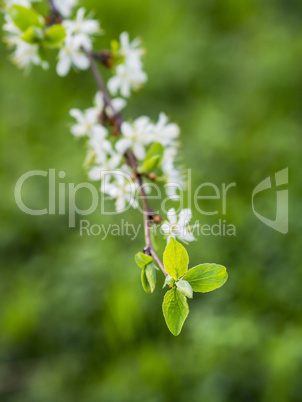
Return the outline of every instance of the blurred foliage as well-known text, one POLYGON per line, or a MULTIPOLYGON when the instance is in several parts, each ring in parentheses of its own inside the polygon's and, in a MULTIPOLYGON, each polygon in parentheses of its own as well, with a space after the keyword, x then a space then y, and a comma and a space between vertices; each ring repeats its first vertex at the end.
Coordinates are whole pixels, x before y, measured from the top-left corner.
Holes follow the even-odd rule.
MULTIPOLYGON (((189 250, 192 266, 203 261, 220 263, 228 267, 229 281, 220 291, 194 297, 190 304, 190 315, 180 337, 174 338, 167 329, 161 311, 163 291, 158 287, 154 295, 146 295, 140 286, 140 272, 134 261, 134 254, 143 247, 143 237, 134 242, 127 238, 80 237, 79 228, 69 229, 67 217, 57 215, 34 217, 23 214, 14 202, 14 185, 24 172, 32 169, 66 171, 66 179, 58 179, 57 183, 79 183, 86 180, 83 164, 84 152, 82 145, 72 138, 68 130, 68 112, 73 107, 88 108, 96 89, 89 73, 71 74, 65 79, 58 78, 52 68, 48 73, 35 68, 28 78, 10 64, 5 46, 1 44, 0 80, 1 208, 0 244, 1 262, 0 400, 15 402, 65 402, 83 400, 90 402, 180 401, 205 402, 251 401, 276 402, 301 401, 302 343, 300 178, 302 101, 302 2, 297 0, 200 0, 161 1, 115 0, 100 2, 91 0, 83 2, 88 9, 94 9, 107 34, 99 39, 98 46, 105 47, 124 30, 142 38, 148 52, 145 58, 149 81, 145 88, 131 99, 125 115, 136 117, 146 113, 155 119, 160 111, 165 111, 182 126, 184 161, 192 169, 194 190, 201 182, 238 183, 229 193, 226 216, 217 216, 237 226, 237 237, 202 236, 189 250), (266 177, 286 167, 290 170, 290 230, 286 237, 268 228, 254 217, 251 207, 251 195, 254 187, 266 177)), ((48 182, 42 177, 29 182, 23 197, 37 207, 44 207, 48 199, 48 182)), ((263 215, 274 210, 275 196, 261 204, 263 215)), ((113 220, 96 213, 88 218, 91 222, 109 224, 113 220)), ((140 215, 130 211, 124 218, 136 224, 142 223, 140 215)), ((195 215, 203 223, 213 223, 214 218, 195 215)), ((84 207, 86 202, 84 191, 78 202, 84 207)), ((119 223, 121 217, 116 216, 112 222, 119 223)))

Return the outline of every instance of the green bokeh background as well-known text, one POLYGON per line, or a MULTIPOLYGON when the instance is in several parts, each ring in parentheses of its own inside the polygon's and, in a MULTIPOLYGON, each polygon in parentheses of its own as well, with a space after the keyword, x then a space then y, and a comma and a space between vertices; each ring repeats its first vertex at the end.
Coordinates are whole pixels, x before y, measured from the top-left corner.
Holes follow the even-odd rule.
MULTIPOLYGON (((106 33, 97 44, 104 48, 124 30, 141 37, 147 50, 144 64, 150 80, 142 91, 132 97, 124 115, 134 118, 146 113, 155 119, 162 110, 180 124, 182 131, 182 151, 184 162, 192 169, 194 190, 201 182, 238 183, 229 193, 226 216, 220 215, 211 218, 193 213, 203 224, 225 219, 237 227, 237 237, 202 236, 189 247, 191 266, 207 261, 220 263, 228 267, 229 281, 221 290, 203 295, 198 293, 190 303, 190 314, 181 335, 175 339, 167 330, 161 311, 161 305, 164 292, 159 285, 154 295, 145 295, 140 284, 140 270, 134 264, 133 255, 144 246, 142 233, 138 240, 111 237, 103 241, 97 237, 80 236, 79 227, 68 229, 68 216, 48 215, 35 217, 26 215, 17 208, 14 198, 14 187, 18 178, 29 170, 65 170, 66 179, 58 179, 57 183, 79 183, 88 180, 82 167, 85 152, 81 143, 74 140, 69 132, 69 109, 89 107, 95 92, 95 85, 89 72, 71 74, 64 80, 55 74, 53 61, 49 72, 35 68, 27 78, 10 63, 5 45, 1 44, 0 80, 1 204, 0 244, 1 254, 0 400, 16 402, 137 402, 187 401, 220 402, 238 401, 293 402, 302 401, 301 207, 301 175, 302 5, 299 0, 151 0, 115 0, 100 2, 95 0, 82 3, 101 20, 106 33), (251 195, 255 186, 265 178, 289 166, 290 215, 289 234, 283 235, 267 227, 254 216, 251 207, 251 195)), ((48 182, 42 176, 27 183, 23 198, 35 208, 45 207, 48 199, 48 182)), ((262 214, 274 219, 276 189, 265 193, 257 205, 262 214)), ((92 223, 120 223, 120 216, 109 218, 96 213, 88 217, 92 223)), ((137 226, 142 217, 133 211, 121 216, 137 226)), ((203 208, 221 209, 221 203, 213 200, 211 204, 199 203, 203 208)), ((84 191, 78 199, 78 204, 84 208, 89 202, 84 191)))

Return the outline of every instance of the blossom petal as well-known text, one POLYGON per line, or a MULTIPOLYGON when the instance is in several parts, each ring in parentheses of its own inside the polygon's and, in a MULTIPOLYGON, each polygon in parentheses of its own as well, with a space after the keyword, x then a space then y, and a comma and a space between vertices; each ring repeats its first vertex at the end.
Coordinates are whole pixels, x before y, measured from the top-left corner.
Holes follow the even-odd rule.
POLYGON ((90 62, 87 56, 80 53, 73 57, 73 62, 76 67, 82 70, 85 70, 89 68, 90 64, 90 62))
POLYGON ((186 242, 192 242, 196 240, 194 236, 191 231, 187 230, 185 230, 185 231, 178 235, 178 238, 183 241, 186 242))
POLYGON ((72 134, 76 137, 81 137, 87 135, 86 129, 85 126, 84 126, 80 124, 75 124, 77 125, 73 125, 70 130, 72 134))
POLYGON ((120 111, 127 105, 127 101, 125 99, 121 98, 116 98, 112 100, 112 103, 113 107, 116 111, 120 111))
POLYGON ((126 138, 121 138, 123 139, 118 140, 115 147, 116 147, 116 149, 120 154, 124 154, 129 148, 131 146, 131 142, 130 140, 126 138))
POLYGON ((121 131, 124 136, 130 138, 133 136, 134 132, 132 125, 126 122, 123 122, 121 126, 121 131))
POLYGON ((164 234, 169 234, 171 232, 171 228, 169 223, 165 222, 167 223, 162 224, 161 229, 162 230, 164 234))
POLYGON ((177 216, 175 208, 171 208, 167 213, 167 217, 171 224, 173 225, 177 223, 177 216))
POLYGON ((75 119, 81 124, 83 124, 85 119, 84 120, 84 115, 82 111, 78 109, 71 109, 70 112, 70 116, 71 116, 75 119))
POLYGON ((93 168, 89 170, 88 175, 89 179, 93 181, 97 181, 101 180, 102 174, 102 168, 98 167, 93 167, 93 168))
POLYGON ((179 217, 178 224, 180 227, 184 227, 188 225, 192 217, 192 213, 191 209, 187 208, 188 209, 184 209, 180 212, 179 217))
POLYGON ((71 67, 71 61, 67 56, 63 55, 64 56, 61 56, 57 65, 56 71, 59 76, 63 77, 67 75, 71 67))
POLYGON ((110 78, 107 85, 109 90, 112 95, 116 95, 120 86, 120 82, 121 82, 119 77, 117 76, 115 76, 110 78))
POLYGON ((139 160, 143 160, 145 158, 146 154, 145 148, 141 143, 137 142, 136 141, 133 145, 133 152, 137 159, 139 160))

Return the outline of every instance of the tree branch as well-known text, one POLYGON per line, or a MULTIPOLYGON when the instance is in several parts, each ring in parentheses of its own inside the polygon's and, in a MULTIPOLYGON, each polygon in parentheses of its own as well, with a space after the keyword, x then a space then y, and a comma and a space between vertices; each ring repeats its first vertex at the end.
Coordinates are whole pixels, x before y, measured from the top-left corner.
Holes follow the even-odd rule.
MULTIPOLYGON (((143 202, 144 212, 144 223, 145 239, 146 245, 144 249, 144 253, 152 256, 156 262, 159 266, 165 276, 167 276, 164 266, 161 260, 156 253, 153 246, 151 236, 152 221, 154 214, 153 210, 150 208, 147 197, 144 187, 143 177, 137 171, 137 162, 135 156, 129 148, 125 154, 128 164, 133 168, 134 174, 137 179, 139 185, 141 197, 143 202)), ((102 92, 105 104, 105 105, 110 107, 114 112, 113 119, 116 125, 116 127, 120 132, 120 128, 124 120, 122 114, 116 111, 115 110, 112 104, 111 98, 104 84, 100 73, 95 63, 93 53, 85 52, 90 61, 90 65, 92 73, 98 88, 102 92)))
POLYGON ((63 21, 63 17, 62 16, 56 7, 53 0, 48 0, 49 5, 51 10, 51 15, 47 19, 47 23, 49 26, 60 23, 63 21))

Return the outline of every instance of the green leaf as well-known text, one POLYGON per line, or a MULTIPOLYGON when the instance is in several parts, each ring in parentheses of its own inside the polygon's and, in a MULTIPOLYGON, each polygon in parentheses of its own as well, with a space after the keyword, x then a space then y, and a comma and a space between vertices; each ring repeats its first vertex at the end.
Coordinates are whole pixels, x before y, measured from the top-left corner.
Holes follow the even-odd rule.
POLYGON ((185 320, 189 313, 189 309, 186 298, 178 289, 174 288, 166 293, 164 298, 163 305, 163 313, 168 327, 172 334, 176 336, 180 333, 185 320))
POLYGON ((159 231, 158 231, 156 226, 154 225, 153 225, 150 234, 151 232, 151 236, 153 247, 156 250, 158 250, 160 246, 160 242, 161 236, 159 236, 159 231))
POLYGON ((114 61, 114 65, 116 66, 124 62, 125 57, 124 56, 120 54, 120 45, 119 41, 115 40, 112 40, 111 43, 111 50, 114 61))
POLYGON ((227 281, 228 275, 225 267, 220 265, 207 263, 208 264, 202 264, 191 269, 184 275, 182 279, 188 281, 194 292, 203 292, 203 293, 212 291, 224 285, 225 282, 227 281))
POLYGON ((152 257, 145 254, 141 252, 140 252, 135 255, 135 260, 137 264, 140 268, 143 268, 148 264, 153 261, 153 259, 152 257))
POLYGON ((141 168, 138 168, 138 172, 141 173, 149 173, 155 170, 156 168, 160 163, 162 159, 162 157, 158 155, 157 156, 153 156, 153 157, 147 160, 145 160, 141 168))
POLYGON ((163 156, 164 152, 164 148, 162 144, 158 142, 155 142, 150 148, 148 151, 145 159, 147 159, 151 158, 155 156, 163 156))
POLYGON ((159 166, 162 160, 164 152, 164 148, 161 144, 157 142, 152 145, 147 154, 142 166, 138 168, 138 172, 141 173, 151 172, 158 166, 159 166))
POLYGON ((34 10, 19 5, 15 5, 10 8, 8 13, 12 19, 14 23, 21 31, 25 31, 29 28, 34 26, 38 27, 42 27, 43 25, 40 15, 34 10))
POLYGON ((144 287, 145 292, 149 293, 153 293, 155 289, 156 285, 156 270, 153 264, 151 264, 153 263, 149 264, 142 269, 141 278, 143 289, 144 287))
POLYGON ((111 48, 112 52, 116 52, 118 51, 120 46, 118 41, 116 40, 112 40, 111 43, 111 48))
POLYGON ((34 27, 30 27, 25 31, 21 37, 22 40, 28 43, 33 44, 39 44, 41 40, 43 37, 43 30, 40 28, 34 27))
POLYGON ((151 292, 152 293, 154 292, 156 285, 156 269, 153 263, 149 264, 148 264, 145 269, 146 276, 150 286, 151 292))
POLYGON ((163 259, 164 264, 166 271, 170 276, 176 280, 180 278, 186 272, 188 268, 189 258, 186 249, 178 242, 172 237, 169 242, 164 252, 163 259))
POLYGON ((52 47, 56 47, 60 45, 66 37, 66 33, 64 27, 60 24, 59 24, 51 26, 49 29, 46 30, 44 40, 46 46, 52 47))
POLYGON ((187 281, 183 280, 178 280, 180 281, 176 282, 176 286, 180 292, 184 294, 185 296, 189 298, 193 298, 193 290, 191 286, 187 281))
POLYGON ((151 293, 151 289, 150 285, 146 276, 146 269, 145 266, 142 270, 141 275, 141 280, 143 288, 146 293, 151 293))

